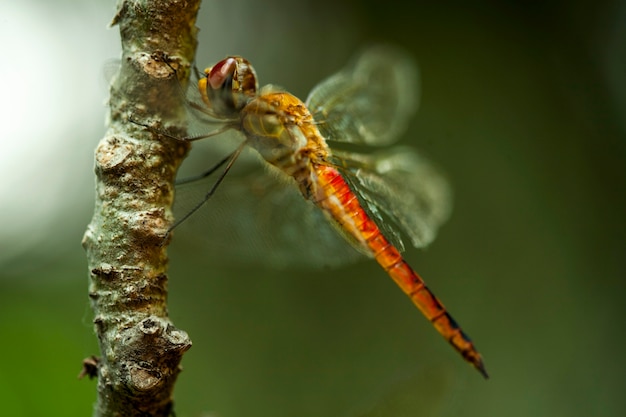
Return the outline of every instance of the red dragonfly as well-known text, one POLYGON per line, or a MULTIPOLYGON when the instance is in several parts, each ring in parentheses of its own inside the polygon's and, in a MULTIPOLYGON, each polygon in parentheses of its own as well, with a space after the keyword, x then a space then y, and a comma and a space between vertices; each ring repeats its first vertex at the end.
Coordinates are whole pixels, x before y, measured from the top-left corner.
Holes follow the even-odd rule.
POLYGON ((308 207, 321 214, 358 252, 375 259, 447 341, 487 379, 487 374, 481 356, 470 339, 402 256, 403 245, 394 227, 405 233, 415 247, 424 247, 434 239, 437 229, 447 218, 450 206, 449 189, 445 180, 430 163, 410 148, 400 147, 367 154, 329 148, 328 142, 370 146, 380 146, 392 144, 403 131, 416 106, 417 87, 415 66, 405 54, 392 48, 380 46, 367 50, 352 64, 315 87, 305 102, 277 87, 268 85, 259 89, 254 69, 246 59, 238 56, 227 57, 204 71, 197 84, 201 100, 190 102, 191 107, 208 118, 209 123, 220 123, 219 127, 206 135, 184 138, 194 140, 216 135, 230 129, 243 133, 242 142, 235 151, 202 176, 207 176, 224 166, 222 173, 204 199, 174 225, 179 224, 204 204, 213 194, 244 149, 253 149, 261 157, 262 163, 289 187, 310 203, 303 209, 302 218, 308 216, 308 207))

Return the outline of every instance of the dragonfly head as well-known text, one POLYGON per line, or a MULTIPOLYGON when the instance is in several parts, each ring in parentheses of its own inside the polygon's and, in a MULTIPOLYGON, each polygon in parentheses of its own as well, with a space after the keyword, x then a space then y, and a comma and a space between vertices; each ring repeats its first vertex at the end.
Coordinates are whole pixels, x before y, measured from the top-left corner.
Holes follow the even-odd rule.
POLYGON ((204 76, 198 82, 198 87, 204 103, 219 117, 231 117, 236 116, 239 112, 250 100, 256 96, 258 87, 256 74, 253 68, 247 60, 238 56, 231 56, 220 61, 215 65, 204 70, 204 76))

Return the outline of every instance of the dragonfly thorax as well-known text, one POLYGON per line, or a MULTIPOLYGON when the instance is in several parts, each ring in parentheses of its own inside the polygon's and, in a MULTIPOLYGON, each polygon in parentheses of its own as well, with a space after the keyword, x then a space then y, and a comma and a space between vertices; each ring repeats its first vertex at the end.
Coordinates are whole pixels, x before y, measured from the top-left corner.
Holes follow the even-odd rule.
POLYGON ((328 153, 326 144, 315 125, 312 116, 304 104, 297 98, 289 93, 281 92, 260 95, 249 102, 242 112, 241 126, 249 145, 259 152, 264 159, 271 164, 280 168, 290 175, 308 165, 311 155, 324 156, 328 153))

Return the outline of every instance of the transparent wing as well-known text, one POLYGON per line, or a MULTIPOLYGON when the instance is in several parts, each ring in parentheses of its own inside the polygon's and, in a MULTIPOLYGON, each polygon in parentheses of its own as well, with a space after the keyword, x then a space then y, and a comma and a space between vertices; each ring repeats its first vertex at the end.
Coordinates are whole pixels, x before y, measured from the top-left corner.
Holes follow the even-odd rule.
MULTIPOLYGON (((240 173, 229 174, 205 206, 176 229, 176 239, 199 240, 208 258, 218 264, 270 265, 278 268, 307 266, 315 268, 340 265, 356 261, 364 256, 344 241, 324 215, 314 204, 304 199, 293 181, 278 177, 276 173, 263 169, 264 162, 256 160, 254 164, 249 162, 240 173)), ((177 218, 187 213, 202 197, 205 192, 209 190, 214 178, 178 187, 174 211, 177 218)), ((247 159, 254 162, 255 156, 250 154, 247 159)))
POLYGON ((318 125, 320 131, 327 140, 372 145, 386 145, 394 142, 405 129, 410 117, 416 110, 419 92, 417 67, 407 54, 397 49, 387 46, 377 46, 368 49, 350 65, 322 82, 311 91, 306 103, 318 125))
MULTIPOLYGON (((249 163, 241 172, 229 175, 205 207, 175 230, 178 237, 200 239, 208 257, 217 263, 232 263, 281 267, 307 266, 312 267, 336 266, 356 261, 364 256, 351 246, 315 205, 303 198, 295 184, 261 168, 265 164, 260 160, 255 164, 249 163)), ((398 147, 367 155, 338 151, 333 158, 368 213, 397 248, 403 250, 401 235, 407 235, 414 247, 425 247, 434 240, 438 229, 449 216, 452 204, 451 190, 446 179, 434 165, 411 148, 398 147)), ((175 211, 178 218, 183 215, 200 200, 211 185, 212 178, 177 188, 175 211)), ((247 161, 254 161, 256 157, 250 154, 247 161)))
POLYGON ((408 236, 413 246, 420 248, 429 245, 436 236, 438 229, 450 216, 452 205, 452 192, 447 180, 437 167, 413 149, 406 147, 397 147, 369 154, 362 154, 335 151, 335 161, 341 168, 343 174, 359 197, 364 207, 377 223, 385 235, 401 250, 403 249, 400 239, 401 234, 408 236))
MULTIPOLYGON (((293 181, 262 168, 268 164, 258 160, 253 151, 247 151, 234 166, 239 175, 229 175, 205 207, 176 230, 177 234, 201 235, 208 256, 217 262, 258 263, 286 267, 298 265, 331 266, 353 261, 363 256, 346 242, 318 208, 304 199, 293 181)), ((385 47, 368 49, 354 64, 328 79, 313 90, 307 102, 326 139, 370 145, 384 145, 394 141, 403 130, 416 105, 417 79, 415 66, 402 52, 385 47)), ((366 155, 336 151, 334 159, 366 209, 388 238, 402 250, 399 230, 405 233, 416 247, 427 246, 434 238, 438 228, 448 217, 451 206, 451 192, 445 179, 431 163, 410 148, 397 148, 366 155)), ((213 180, 209 179, 177 189, 176 215, 182 216, 201 199, 213 180)), ((220 135, 197 144, 209 147, 210 153, 225 155, 214 147, 231 143, 220 135)), ((202 104, 192 86, 187 97, 191 103, 202 104)), ((205 115, 199 114, 200 126, 204 127, 205 115)))

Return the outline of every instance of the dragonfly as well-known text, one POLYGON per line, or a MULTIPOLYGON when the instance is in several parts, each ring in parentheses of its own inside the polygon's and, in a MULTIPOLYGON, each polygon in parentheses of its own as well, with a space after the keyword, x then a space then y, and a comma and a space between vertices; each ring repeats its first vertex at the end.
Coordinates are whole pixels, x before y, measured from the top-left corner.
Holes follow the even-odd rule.
MULTIPOLYGON (((390 46, 374 46, 364 51, 349 65, 313 88, 305 102, 277 86, 269 85, 259 88, 256 72, 248 60, 239 56, 229 56, 199 74, 195 93, 200 99, 189 101, 189 105, 208 123, 218 126, 207 134, 176 139, 193 141, 218 135, 229 130, 239 132, 241 142, 233 152, 199 177, 206 177, 222 169, 217 179, 201 201, 174 224, 170 231, 189 217, 210 199, 244 150, 253 150, 271 176, 308 204, 300 204, 302 220, 313 211, 324 218, 347 243, 359 253, 374 259, 457 352, 488 379, 482 357, 471 340, 401 254, 404 248, 400 231, 404 233, 415 247, 423 247, 432 242, 440 225, 447 219, 450 209, 449 187, 445 179, 429 161, 408 147, 390 147, 405 130, 416 106, 417 84, 417 67, 406 53, 390 46), (357 152, 355 148, 386 147, 383 151, 357 152)), ((298 239, 307 240, 307 236, 299 234, 298 239)))

